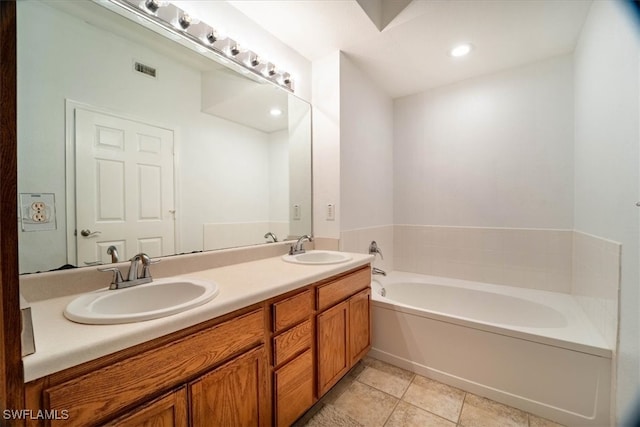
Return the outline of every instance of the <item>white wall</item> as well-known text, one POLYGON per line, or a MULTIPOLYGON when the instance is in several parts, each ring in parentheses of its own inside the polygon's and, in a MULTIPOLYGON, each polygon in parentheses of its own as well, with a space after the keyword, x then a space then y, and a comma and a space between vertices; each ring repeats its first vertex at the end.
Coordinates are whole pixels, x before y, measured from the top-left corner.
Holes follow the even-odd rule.
POLYGON ((341 216, 340 195, 340 77, 340 52, 337 51, 312 63, 313 80, 312 89, 313 119, 313 219, 314 236, 318 237, 336 239, 340 238, 340 220, 341 216), (333 204, 335 208, 335 220, 326 220, 326 204, 333 204))
POLYGON ((570 56, 563 56, 446 86, 395 100, 394 133, 395 224, 572 229, 573 219, 573 112, 572 61, 570 56))
POLYGON ((393 218, 393 100, 372 82, 369 77, 358 68, 346 54, 340 53, 340 159, 341 249, 352 252, 367 253, 370 242, 375 240, 383 254, 384 258, 377 257, 374 264, 378 268, 393 270, 394 249, 393 218))
POLYGON ((288 116, 288 173, 287 177, 289 193, 287 220, 291 219, 288 231, 290 237, 295 238, 310 233, 313 225, 312 216, 313 203, 312 184, 309 179, 312 175, 312 161, 309 142, 312 134, 312 113, 311 108, 296 101, 293 97, 289 97, 288 116), (299 206, 300 211, 296 212, 295 206, 299 206))
POLYGON ((341 230, 345 230, 393 224, 393 103, 390 97, 374 84, 351 60, 348 56, 342 53, 340 59, 340 135, 341 203, 342 209, 341 230))
POLYGON ((619 422, 635 402, 633 400, 638 391, 640 358, 638 345, 640 330, 638 312, 639 302, 639 251, 638 208, 634 206, 640 194, 638 166, 639 162, 639 92, 639 47, 637 26, 631 22, 629 14, 617 2, 594 2, 580 36, 575 54, 575 228, 580 231, 621 242, 622 250, 620 293, 620 317, 617 388, 617 412, 619 422))
POLYGON ((179 144, 178 156, 182 165, 178 172, 180 198, 178 208, 181 243, 177 249, 181 251, 203 250, 203 222, 237 222, 269 219, 269 158, 268 137, 266 133, 211 116, 200 112, 201 72, 126 39, 104 31, 38 2, 21 2, 18 8, 18 66, 19 192, 56 193, 57 231, 20 233, 20 271, 46 270, 66 263, 65 160, 65 98, 175 129, 179 144), (133 58, 158 68, 159 78, 154 80, 133 72, 133 58), (248 196, 241 199, 239 193, 248 196))
MULTIPOLYGON (((269 139, 268 147, 269 155, 268 163, 269 171, 269 213, 268 218, 274 221, 285 222, 289 222, 289 192, 281 190, 285 188, 289 188, 289 137, 287 130, 273 132, 268 135, 269 139)), ((285 236, 278 236, 279 239, 285 236)))

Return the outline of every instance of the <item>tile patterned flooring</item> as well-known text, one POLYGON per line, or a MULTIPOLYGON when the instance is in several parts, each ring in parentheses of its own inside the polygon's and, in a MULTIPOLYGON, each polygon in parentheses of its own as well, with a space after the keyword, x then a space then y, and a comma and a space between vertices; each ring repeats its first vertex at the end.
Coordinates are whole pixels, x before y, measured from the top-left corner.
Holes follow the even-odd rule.
POLYGON ((312 408, 295 423, 293 427, 356 427, 360 426, 373 427, 409 427, 413 426, 432 427, 563 427, 558 424, 522 411, 461 390, 399 368, 372 358, 367 357, 359 363, 331 390, 312 408))

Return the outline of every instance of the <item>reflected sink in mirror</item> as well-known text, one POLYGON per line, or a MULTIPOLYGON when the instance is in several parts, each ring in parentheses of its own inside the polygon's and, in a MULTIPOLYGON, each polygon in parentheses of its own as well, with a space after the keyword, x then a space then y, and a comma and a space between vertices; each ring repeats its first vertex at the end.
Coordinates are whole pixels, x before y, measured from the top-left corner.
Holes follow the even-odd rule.
POLYGON ((346 262, 351 260, 352 258, 349 254, 335 251, 314 250, 312 251, 308 251, 304 253, 293 255, 285 255, 281 258, 287 262, 293 263, 314 265, 335 264, 346 262))
POLYGON ((201 305, 215 298, 219 292, 218 285, 213 282, 188 278, 175 277, 155 280, 151 283, 118 290, 103 289, 82 295, 70 302, 64 310, 65 317, 73 322, 88 324, 109 324, 132 323, 164 317, 188 310, 201 305))

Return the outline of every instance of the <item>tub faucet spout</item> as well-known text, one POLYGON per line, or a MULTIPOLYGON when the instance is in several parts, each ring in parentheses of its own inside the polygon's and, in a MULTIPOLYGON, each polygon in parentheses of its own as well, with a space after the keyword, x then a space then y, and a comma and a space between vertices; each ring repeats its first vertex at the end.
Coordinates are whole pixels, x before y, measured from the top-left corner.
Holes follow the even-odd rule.
POLYGON ((376 267, 373 267, 372 270, 372 274, 375 275, 379 275, 386 276, 387 274, 385 271, 376 267))

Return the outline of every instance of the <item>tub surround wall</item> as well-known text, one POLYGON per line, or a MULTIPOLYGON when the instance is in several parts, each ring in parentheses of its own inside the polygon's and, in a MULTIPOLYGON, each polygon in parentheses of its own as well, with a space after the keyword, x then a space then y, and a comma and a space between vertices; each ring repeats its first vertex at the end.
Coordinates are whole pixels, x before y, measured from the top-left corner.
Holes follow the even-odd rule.
POLYGON ((621 244, 577 231, 573 233, 572 280, 571 292, 590 320, 603 337, 610 348, 616 349, 618 314, 618 300, 620 273, 621 244))
POLYGON ((394 238, 395 252, 394 266, 396 270, 456 278, 557 292, 571 293, 571 274, 572 230, 545 230, 498 228, 396 225, 394 238))

